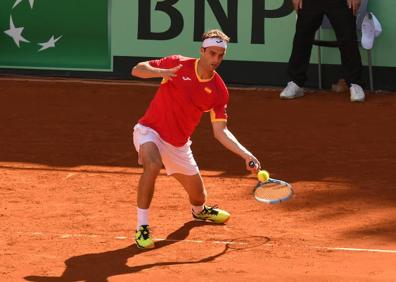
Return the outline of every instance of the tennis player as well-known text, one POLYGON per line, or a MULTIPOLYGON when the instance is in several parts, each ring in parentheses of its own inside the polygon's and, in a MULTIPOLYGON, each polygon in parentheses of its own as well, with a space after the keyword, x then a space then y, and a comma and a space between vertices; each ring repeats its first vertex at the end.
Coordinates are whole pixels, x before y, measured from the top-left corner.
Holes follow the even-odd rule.
POLYGON ((145 249, 155 247, 149 228, 148 213, 154 190, 155 181, 163 165, 166 170, 167 175, 171 175, 179 181, 188 194, 192 209, 192 217, 197 220, 209 221, 221 224, 226 222, 231 217, 229 213, 216 207, 212 207, 205 204, 207 193, 196 162, 192 154, 190 137, 200 120, 203 113, 210 112, 214 136, 222 145, 242 158, 245 162, 246 169, 255 172, 260 168, 260 164, 256 157, 243 146, 227 128, 227 115, 226 110, 229 97, 228 90, 219 74, 215 70, 222 61, 227 49, 229 37, 219 30, 211 30, 203 34, 199 59, 175 55, 162 58, 138 63, 132 70, 132 75, 141 78, 163 77, 161 84, 143 117, 137 123, 134 128, 134 145, 138 153, 138 161, 144 168, 138 184, 137 199, 137 227, 135 238, 137 246, 145 249), (254 161, 257 165, 254 169, 248 166, 250 161, 254 161))

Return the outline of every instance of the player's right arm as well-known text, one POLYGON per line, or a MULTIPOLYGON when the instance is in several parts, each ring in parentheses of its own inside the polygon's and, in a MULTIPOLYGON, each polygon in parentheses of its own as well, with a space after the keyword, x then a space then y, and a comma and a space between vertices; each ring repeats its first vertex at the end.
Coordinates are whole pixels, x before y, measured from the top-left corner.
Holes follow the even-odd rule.
POLYGON ((215 137, 224 147, 243 158, 246 164, 246 169, 255 173, 262 168, 257 158, 242 145, 232 133, 228 130, 226 121, 213 121, 212 124, 213 132, 215 137), (257 166, 251 167, 249 165, 252 160, 257 166))
POLYGON ((160 68, 154 67, 150 65, 149 61, 139 62, 136 66, 135 65, 132 69, 131 73, 133 76, 145 79, 148 78, 157 78, 161 77, 167 80, 169 79, 170 80, 177 75, 176 73, 181 69, 182 65, 180 64, 175 67, 167 69, 160 68))

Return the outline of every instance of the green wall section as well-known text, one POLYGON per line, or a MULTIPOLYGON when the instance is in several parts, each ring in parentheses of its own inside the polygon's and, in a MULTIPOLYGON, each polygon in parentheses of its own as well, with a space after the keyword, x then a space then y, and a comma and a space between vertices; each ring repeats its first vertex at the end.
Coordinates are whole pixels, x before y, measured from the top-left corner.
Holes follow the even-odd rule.
MULTIPOLYGON (((138 0, 113 0, 112 43, 113 55, 118 56, 159 57, 170 54, 179 53, 189 56, 197 56, 200 43, 193 40, 194 20, 194 1, 175 1, 174 7, 182 14, 184 21, 183 31, 177 37, 167 40, 141 40, 137 39, 139 4, 138 0)), ((251 44, 251 30, 258 27, 252 25, 253 0, 238 0, 238 43, 231 43, 226 58, 228 60, 266 62, 287 62, 290 55, 295 27, 296 16, 294 11, 285 16, 277 18, 265 18, 261 23, 265 28, 265 44, 251 44)), ((396 67, 396 57, 392 52, 396 47, 396 18, 391 14, 396 5, 395 0, 369 0, 368 10, 373 12, 382 24, 383 32, 375 41, 375 46, 372 53, 374 66, 396 67)), ((164 12, 155 10, 155 5, 161 1, 151 0, 151 17, 152 30, 158 32, 166 30, 170 24, 170 17, 164 12)), ((323 48, 322 59, 325 64, 340 64, 338 49, 328 48, 323 48)), ((220 27, 207 1, 205 1, 205 29, 220 27)), ((282 6, 285 0, 262 0, 265 4, 265 10, 275 10, 282 6)), ((324 39, 334 39, 334 31, 324 33, 324 39)), ((219 0, 224 10, 227 11, 229 0, 219 0)), ((316 47, 312 53, 312 62, 317 62, 316 47)), ((362 49, 363 64, 367 59, 366 52, 362 49)))
MULTIPOLYGON (((198 29, 222 28, 219 13, 223 15, 222 21, 235 26, 234 42, 230 43, 226 60, 245 62, 263 62, 286 63, 290 55, 295 26, 296 17, 289 0, 77 0, 0 0, 0 68, 14 68, 39 69, 112 71, 113 57, 159 57, 177 53, 189 56, 198 56, 200 43, 194 35, 198 29), (175 36, 162 39, 155 39, 139 36, 145 17, 138 14, 142 9, 142 3, 149 4, 149 29, 151 33, 165 33, 171 26, 179 30, 175 36), (19 31, 28 42, 24 42, 19 38, 19 47, 9 34, 11 29, 10 16, 15 27, 14 38, 19 31), (167 12, 159 8, 165 6, 183 20, 176 25, 167 12), (252 43, 254 30, 263 36, 264 42, 252 43), (229 7, 234 7, 237 15, 232 22, 232 17, 228 12, 229 7), (258 20, 253 20, 254 11, 261 15, 258 20), (199 26, 198 15, 202 16, 203 24, 199 26), (217 16, 213 8, 217 6, 217 16), (34 2, 33 9, 29 4, 34 2)), ((369 0, 369 10, 375 14, 382 24, 383 32, 376 42, 372 53, 374 66, 382 67, 396 67, 396 57, 393 52, 396 48, 396 18, 392 14, 396 4, 395 0, 369 0)), ((325 64, 340 64, 339 51, 333 48, 323 48, 322 59, 325 64)), ((328 39, 334 38, 334 33, 328 31, 323 34, 328 39)), ((311 60, 317 62, 316 51, 314 47, 311 60)), ((366 52, 362 50, 363 60, 366 64, 366 52)))
MULTIPOLYGON (((110 70, 112 63, 110 44, 109 25, 110 21, 108 0, 37 0, 33 1, 23 0, 13 8, 17 0, 0 0, 0 67, 13 68, 31 68, 73 70, 110 70), (13 38, 6 34, 6 31, 11 29, 10 17, 16 29, 23 28, 21 35, 25 40, 20 41, 16 36, 19 48, 13 38), (52 35, 55 42, 51 45, 52 35), (29 6, 31 1, 34 7, 29 6)), ((18 35, 18 29, 12 33, 18 35)))
MULTIPOLYGON (((189 56, 197 56, 199 51, 200 43, 193 40, 194 26, 195 21, 194 16, 194 0, 179 1, 173 6, 179 10, 183 17, 184 21, 184 26, 180 35, 175 38, 166 41, 154 40, 140 40, 137 38, 138 20, 138 1, 120 0, 113 0, 112 45, 113 51, 113 55, 120 56, 128 56, 157 57, 177 53, 189 56)), ((231 60, 284 62, 288 60, 292 38, 291 32, 294 28, 295 14, 280 18, 264 19, 259 23, 265 27, 265 44, 251 44, 251 30, 258 27, 252 25, 252 17, 253 1, 249 0, 238 0, 238 7, 238 43, 230 43, 226 59, 231 60)), ((151 0, 152 6, 152 27, 153 31, 163 31, 170 26, 170 20, 168 15, 161 11, 155 11, 154 6, 158 1, 151 0)), ((205 1, 205 30, 220 27, 207 1, 205 1)), ((275 10, 281 7, 283 0, 264 0, 266 10, 275 10)), ((228 4, 228 0, 219 0, 224 10, 227 11, 228 4)))

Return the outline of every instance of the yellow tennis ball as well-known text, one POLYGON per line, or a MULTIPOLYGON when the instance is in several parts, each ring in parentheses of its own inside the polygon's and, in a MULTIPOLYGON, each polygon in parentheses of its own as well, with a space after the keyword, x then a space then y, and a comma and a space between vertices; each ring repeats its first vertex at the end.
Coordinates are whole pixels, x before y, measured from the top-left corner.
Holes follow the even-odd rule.
POLYGON ((269 179, 269 175, 268 171, 264 170, 260 170, 257 175, 258 180, 261 182, 265 182, 269 179))

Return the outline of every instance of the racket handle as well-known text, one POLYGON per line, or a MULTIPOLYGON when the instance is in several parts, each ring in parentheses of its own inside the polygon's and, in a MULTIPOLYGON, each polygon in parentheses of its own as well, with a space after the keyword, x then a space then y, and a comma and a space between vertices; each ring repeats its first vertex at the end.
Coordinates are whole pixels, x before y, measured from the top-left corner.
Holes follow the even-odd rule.
POLYGON ((248 164, 250 168, 254 168, 258 166, 257 165, 254 161, 250 161, 248 164))

